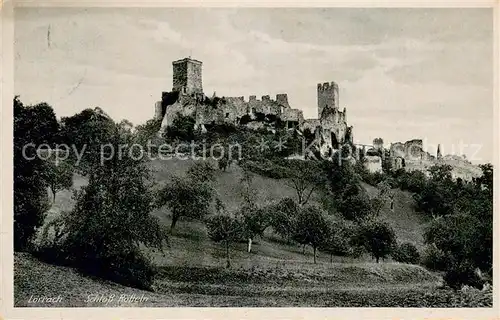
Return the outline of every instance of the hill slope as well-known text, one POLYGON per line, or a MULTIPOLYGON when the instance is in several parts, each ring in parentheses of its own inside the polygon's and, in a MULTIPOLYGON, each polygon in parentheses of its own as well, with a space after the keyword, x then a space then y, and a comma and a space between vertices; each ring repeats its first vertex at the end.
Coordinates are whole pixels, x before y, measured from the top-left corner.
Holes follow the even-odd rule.
MULTIPOLYGON (((409 192, 394 189, 394 210, 391 210, 388 202, 382 210, 381 216, 384 220, 388 221, 394 229, 399 241, 407 241, 413 243, 418 247, 423 247, 423 229, 425 225, 425 219, 414 210, 414 200, 409 192)), ((207 238, 204 226, 197 221, 186 223, 180 221, 176 233, 180 239, 173 239, 172 252, 173 254, 178 246, 185 246, 187 241, 192 244, 191 248, 194 252, 182 252, 182 256, 186 254, 193 257, 193 262, 199 261, 200 255, 209 250, 211 245, 207 238)), ((216 189, 229 210, 236 210, 241 204, 242 199, 241 195, 242 187, 240 181, 242 174, 241 168, 234 164, 225 172, 217 171, 216 189)), ((278 200, 284 197, 295 197, 295 191, 286 181, 273 179, 254 174, 253 186, 258 193, 258 203, 262 204, 278 200)), ((175 175, 184 175, 192 164, 194 160, 180 160, 174 159, 166 161, 155 160, 150 163, 154 178, 158 187, 165 184, 175 175)), ((74 204, 70 191, 64 190, 57 193, 55 202, 48 213, 47 222, 57 215, 62 211, 71 209, 74 204)), ((291 254, 292 259, 298 258, 289 251, 291 250, 302 258, 302 249, 293 250, 288 246, 284 245, 285 254, 276 242, 268 243, 268 237, 264 240, 259 240, 262 244, 262 249, 269 253, 271 257, 277 257, 281 259, 291 254)), ((170 224, 169 212, 166 207, 153 212, 166 226, 170 224)), ((376 188, 363 182, 363 186, 371 197, 376 196, 378 192, 376 188)), ((85 179, 79 176, 75 176, 74 187, 78 188, 86 184, 85 179)), ((311 203, 319 203, 319 197, 316 193, 311 199, 311 203)), ((244 245, 241 250, 245 252, 244 245)))
MULTIPOLYGON (((55 306, 47 303, 30 303, 31 295, 54 295, 55 291, 64 298, 59 306, 147 306, 151 307, 170 306, 319 306, 336 307, 371 306, 452 306, 464 300, 451 291, 438 289, 442 279, 437 275, 419 266, 387 262, 376 264, 368 257, 353 258, 335 257, 330 263, 330 256, 319 252, 317 265, 312 262, 312 251, 309 247, 304 254, 301 247, 282 243, 269 233, 262 239, 256 239, 251 254, 247 252, 245 243, 233 243, 230 250, 232 269, 225 269, 225 250, 222 245, 210 241, 203 223, 195 221, 179 221, 168 247, 164 248, 164 253, 151 253, 152 258, 161 270, 154 286, 155 292, 143 291, 81 275, 72 268, 50 265, 39 261, 27 254, 15 254, 15 306, 55 306), (145 301, 135 301, 118 300, 122 296, 148 297, 145 301), (112 302, 94 301, 96 295, 108 297, 112 295, 116 298, 112 302)), ((413 201, 409 193, 396 190, 396 205, 394 211, 384 207, 381 215, 394 227, 400 241, 409 241, 421 246, 424 221, 413 210, 413 201)), ((226 172, 218 171, 216 188, 229 208, 237 208, 240 203, 240 186, 241 168, 233 166, 226 172)), ((277 200, 285 196, 295 197, 294 190, 284 181, 255 176, 254 183, 260 194, 260 202, 277 200)), ((193 161, 173 161, 150 162, 158 186, 167 182, 172 176, 185 174, 193 161)), ((57 193, 55 202, 46 220, 56 217, 62 210, 70 210, 74 204, 69 190, 57 193)), ((154 212, 167 226, 170 222, 167 209, 162 209, 154 212)), ((80 177, 75 177, 75 187, 79 188, 87 182, 80 177)), ((369 185, 363 185, 370 195, 375 196, 378 191, 369 185)))

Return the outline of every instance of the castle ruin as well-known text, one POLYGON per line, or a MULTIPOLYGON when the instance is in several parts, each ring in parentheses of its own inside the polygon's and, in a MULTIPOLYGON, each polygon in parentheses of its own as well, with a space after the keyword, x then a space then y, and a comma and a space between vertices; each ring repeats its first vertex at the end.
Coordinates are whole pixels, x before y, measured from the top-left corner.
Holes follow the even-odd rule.
POLYGON ((228 123, 235 125, 245 125, 255 128, 264 127, 263 118, 279 118, 288 129, 296 129, 301 131, 310 130, 321 142, 321 148, 324 153, 339 149, 341 145, 353 142, 352 127, 347 126, 346 109, 339 111, 339 86, 334 82, 318 84, 317 89, 318 119, 304 119, 302 110, 293 108, 289 105, 287 93, 278 93, 273 100, 269 95, 262 96, 260 100, 254 95, 249 96, 247 101, 243 96, 235 97, 208 97, 203 93, 202 78, 202 62, 191 58, 185 58, 173 62, 173 83, 172 90, 168 92, 162 92, 162 100, 155 103, 155 119, 162 120, 160 134, 171 125, 178 114, 194 117, 196 127, 205 130, 207 126, 215 124, 228 123), (252 122, 242 121, 244 117, 252 122))

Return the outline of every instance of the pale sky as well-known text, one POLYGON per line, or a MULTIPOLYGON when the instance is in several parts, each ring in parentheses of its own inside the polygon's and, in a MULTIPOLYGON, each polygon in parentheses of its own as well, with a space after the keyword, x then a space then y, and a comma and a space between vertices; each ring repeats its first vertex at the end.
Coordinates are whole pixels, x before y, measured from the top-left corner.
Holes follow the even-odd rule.
POLYGON ((155 101, 161 100, 161 91, 170 91, 172 86, 172 61, 189 56, 203 62, 203 86, 206 95, 236 96, 288 94, 290 106, 303 110, 306 118, 317 117, 316 83, 336 81, 340 89, 340 108, 347 107, 347 123, 354 126, 354 140, 358 143, 370 143, 375 137, 382 137, 385 144, 417 138, 422 139, 429 152, 434 153, 439 142, 443 153, 464 153, 475 162, 493 162, 493 9, 352 9, 330 8, 263 9, 155 8, 134 9, 98 8, 87 9, 61 8, 17 8, 15 12, 15 91, 24 103, 46 102, 53 106, 58 117, 72 115, 86 108, 99 106, 117 121, 127 119, 136 125, 153 118, 155 101))

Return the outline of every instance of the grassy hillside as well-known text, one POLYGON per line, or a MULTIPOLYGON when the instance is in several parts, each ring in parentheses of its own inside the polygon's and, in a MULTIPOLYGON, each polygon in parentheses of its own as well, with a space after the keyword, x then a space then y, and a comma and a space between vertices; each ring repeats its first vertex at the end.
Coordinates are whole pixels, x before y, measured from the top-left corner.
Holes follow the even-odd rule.
MULTIPOLYGON (((204 225, 196 221, 180 221, 176 228, 175 233, 171 240, 171 247, 167 249, 168 253, 166 263, 187 263, 195 265, 223 265, 223 253, 219 246, 209 241, 204 225), (190 248, 183 251, 179 248, 190 248)), ((388 202, 382 211, 380 216, 392 225, 395 230, 399 240, 412 242, 418 247, 423 246, 422 234, 425 222, 422 216, 415 212, 413 205, 413 200, 409 192, 393 189, 395 196, 395 208, 391 211, 388 202)), ((302 255, 302 248, 281 244, 276 241, 272 241, 273 236, 267 231, 265 239, 258 239, 254 246, 255 255, 246 255, 246 244, 238 244, 235 248, 235 255, 241 254, 246 258, 242 260, 256 261, 262 259, 310 260, 312 253, 307 251, 306 256, 302 255)), ((217 171, 216 188, 225 204, 229 210, 236 210, 241 204, 241 183, 242 169, 234 164, 225 172, 217 171)), ((258 193, 258 197, 260 204, 277 200, 286 197, 295 197, 295 190, 285 181, 254 175, 253 185, 258 193)), ((173 175, 184 175, 192 164, 194 160, 173 160, 163 161, 157 160, 150 163, 157 188, 169 181, 173 175)), ((56 201, 48 213, 47 222, 62 211, 71 209, 74 204, 71 191, 63 190, 56 194, 56 201)), ((166 207, 153 212, 166 226, 170 225, 169 211, 166 207)), ((74 188, 78 188, 86 183, 83 177, 75 176, 74 188)), ((377 196, 377 189, 367 184, 362 184, 371 196, 377 196)), ((329 261, 329 256, 320 253, 319 260, 329 261)), ((319 201, 317 194, 310 199, 312 203, 319 201)), ((155 259, 160 259, 156 254, 155 259)), ((343 262, 347 258, 342 258, 343 262)))
MULTIPOLYGON (((335 257, 332 264, 329 256, 320 252, 317 264, 313 264, 312 250, 308 247, 304 255, 300 246, 285 244, 269 232, 254 242, 251 253, 247 252, 246 243, 233 243, 230 252, 232 264, 232 269, 225 269, 225 250, 222 245, 210 241, 203 223, 196 221, 184 221, 180 220, 163 253, 149 253, 160 271, 154 285, 155 292, 143 291, 84 276, 70 268, 50 265, 39 261, 27 254, 15 254, 15 306, 48 306, 43 303, 33 304, 29 302, 31 295, 60 293, 63 298, 62 306, 284 306, 436 306, 463 305, 464 298, 450 291, 439 289, 441 277, 419 266, 395 263, 388 261, 376 264, 368 257, 353 258, 335 257), (97 294, 106 296, 113 295, 118 298, 108 304, 88 301, 89 295, 97 294), (136 303, 117 300, 120 295, 146 295, 147 301, 136 303)), ((413 209, 413 201, 409 193, 395 190, 395 210, 391 211, 388 206, 382 210, 382 217, 394 227, 400 241, 409 241, 422 246, 422 228, 425 223, 413 209)), ((240 185, 241 169, 233 164, 226 173, 218 171, 216 188, 229 209, 236 209, 240 204, 240 185)), ((259 192, 259 203, 277 200, 285 196, 295 197, 294 191, 285 181, 255 176, 254 185, 259 192)), ((193 162, 191 160, 151 161, 157 188, 163 185, 174 175, 184 175, 193 162)), ((55 202, 48 215, 48 221, 64 210, 70 210, 74 204, 70 191, 62 191, 57 194, 55 202)), ((169 212, 166 208, 154 212, 166 226, 170 224, 169 212)), ((79 188, 87 182, 81 177, 75 176, 75 188, 79 188)), ((378 190, 368 185, 363 185, 370 195, 375 196, 378 190)))
MULTIPOLYGON (((391 191, 394 195, 394 209, 390 210, 390 202, 386 203, 381 212, 381 218, 388 222, 393 227, 400 242, 408 242, 412 243, 419 249, 423 247, 424 243, 423 235, 427 220, 423 215, 416 212, 414 207, 415 202, 410 192, 397 189, 392 189, 391 191)), ((378 193, 377 189, 369 184, 363 183, 363 186, 371 197, 375 197, 378 193)))

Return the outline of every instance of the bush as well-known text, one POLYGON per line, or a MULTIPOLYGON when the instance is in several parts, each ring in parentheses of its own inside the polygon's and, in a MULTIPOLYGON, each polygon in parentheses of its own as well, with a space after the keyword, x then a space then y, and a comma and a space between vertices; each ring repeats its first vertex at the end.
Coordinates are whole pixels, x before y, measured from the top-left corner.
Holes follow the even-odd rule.
POLYGON ((224 137, 228 137, 228 136, 237 132, 237 128, 233 124, 227 123, 223 123, 219 124, 215 124, 211 126, 209 126, 209 129, 207 129, 208 132, 217 134, 218 135, 224 137))
POLYGON ((441 270, 439 271, 445 270, 448 263, 448 260, 444 252, 436 247, 434 244, 432 244, 425 247, 422 254, 421 263, 427 268, 431 270, 441 270))
POLYGON ((445 274, 443 278, 447 285, 456 290, 461 289, 463 285, 466 285, 480 289, 483 287, 483 282, 479 276, 475 271, 475 268, 469 263, 463 263, 457 264, 453 263, 448 269, 445 274))
POLYGON ((402 244, 395 247, 391 255, 392 255, 393 259, 398 262, 412 264, 418 264, 420 261, 420 255, 416 247, 411 243, 402 243, 402 244))
POLYGON ((168 126, 165 134, 167 138, 172 139, 178 139, 182 141, 190 141, 195 139, 195 132, 194 127, 196 122, 195 119, 189 116, 183 116, 182 114, 178 113, 171 126, 168 126))
POLYGON ((266 118, 265 114, 260 112, 256 112, 255 114, 256 120, 260 122, 264 122, 266 118))
POLYGON ((104 257, 95 257, 95 261, 89 260, 82 268, 82 270, 100 277, 119 283, 141 289, 151 290, 154 278, 157 271, 148 258, 137 248, 133 248, 131 251, 119 250, 113 255, 108 255, 104 257))
POLYGON ((240 124, 242 125, 245 125, 249 123, 252 120, 250 115, 246 114, 245 115, 244 114, 240 120, 240 124))

